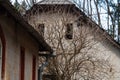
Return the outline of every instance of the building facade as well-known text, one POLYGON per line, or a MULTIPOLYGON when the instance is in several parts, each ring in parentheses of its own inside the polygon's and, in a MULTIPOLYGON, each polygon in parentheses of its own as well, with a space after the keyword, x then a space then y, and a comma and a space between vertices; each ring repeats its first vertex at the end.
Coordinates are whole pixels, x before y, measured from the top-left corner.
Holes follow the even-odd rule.
POLYGON ((29 10, 26 12, 25 19, 39 32, 52 47, 56 52, 58 56, 56 62, 53 62, 52 65, 53 71, 48 70, 48 73, 55 75, 59 75, 56 80, 64 80, 62 79, 69 80, 82 80, 86 79, 97 80, 102 80, 100 79, 107 80, 119 80, 120 63, 119 61, 120 59, 120 45, 116 42, 102 29, 94 22, 89 18, 79 9, 75 6, 75 4, 67 0, 43 0, 36 4, 29 10), (70 72, 77 68, 73 65, 77 65, 80 64, 76 71, 72 74, 72 72, 70 72), (93 69, 90 64, 89 61, 95 65, 93 69), (56 65, 55 63, 59 63, 57 64, 61 67, 55 67, 56 65), (84 71, 83 67, 87 68, 84 71), (66 64, 70 62, 72 64, 66 64), (61 71, 57 73, 56 74, 57 71, 61 71), (68 79, 67 77, 63 76, 68 76, 68 79), (58 69, 56 70, 53 69, 58 69))

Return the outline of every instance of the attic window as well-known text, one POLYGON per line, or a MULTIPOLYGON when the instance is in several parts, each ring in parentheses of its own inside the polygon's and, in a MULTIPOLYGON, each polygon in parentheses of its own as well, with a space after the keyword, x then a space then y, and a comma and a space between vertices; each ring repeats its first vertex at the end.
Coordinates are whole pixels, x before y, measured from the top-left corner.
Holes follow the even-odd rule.
POLYGON ((44 36, 44 24, 39 24, 38 26, 38 30, 41 35, 44 36))
POLYGON ((66 26, 65 38, 68 39, 72 39, 73 37, 73 24, 72 23, 68 23, 66 26))

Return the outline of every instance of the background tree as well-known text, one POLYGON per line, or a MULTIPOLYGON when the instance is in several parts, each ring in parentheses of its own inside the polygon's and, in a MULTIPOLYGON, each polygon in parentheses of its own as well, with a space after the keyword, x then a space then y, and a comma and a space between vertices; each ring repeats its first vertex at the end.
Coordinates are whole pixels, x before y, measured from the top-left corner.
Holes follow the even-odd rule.
MULTIPOLYGON (((97 24, 108 32, 111 36, 112 37, 117 41, 119 42, 119 35, 120 31, 119 26, 119 17, 116 16, 119 16, 119 5, 120 1, 118 0, 70 0, 72 1, 84 12, 92 19, 95 21, 96 21, 97 24)), ((18 3, 18 2, 19 1, 15 0, 15 4, 14 4, 17 10, 20 5, 23 6, 22 8, 20 6, 20 11, 22 10, 22 13, 25 13, 25 10, 27 10, 33 6, 33 5, 39 1, 40 0, 21 0, 22 2, 23 3, 18 3), (24 7, 23 2, 24 2, 25 5, 27 5, 27 7, 24 7)))
MULTIPOLYGON (((57 53, 57 57, 53 59, 51 59, 52 61, 49 65, 46 71, 48 74, 55 75, 57 80, 72 80, 76 79, 87 80, 102 80, 100 79, 111 80, 114 75, 114 69, 107 59, 102 58, 98 58, 101 57, 97 55, 96 52, 100 51, 102 51, 98 48, 95 47, 99 44, 98 41, 102 42, 101 41, 103 40, 103 36, 100 36, 98 37, 99 30, 95 28, 91 28, 85 27, 91 24, 90 20, 88 20, 87 25, 86 24, 85 26, 83 21, 78 21, 80 24, 80 26, 75 26, 77 27, 75 32, 74 39, 67 41, 65 41, 65 32, 67 23, 72 21, 71 20, 75 18, 69 14, 65 15, 66 13, 58 9, 58 14, 62 16, 59 20, 59 22, 57 19, 53 20, 54 23, 49 22, 55 16, 53 11, 49 11, 54 15, 47 17, 49 19, 44 23, 48 23, 50 24, 45 26, 50 28, 45 32, 45 39, 52 47, 56 52, 57 53), (90 36, 93 35, 95 36, 90 36), (94 52, 93 50, 94 48, 94 52)), ((73 2, 90 18, 97 21, 95 22, 100 25, 98 26, 101 27, 107 30, 110 35, 114 38, 116 38, 116 34, 117 36, 119 35, 115 32, 119 31, 116 29, 118 24, 116 24, 116 22, 117 20, 119 24, 118 18, 114 16, 118 16, 120 15, 115 15, 119 13, 119 8, 115 7, 118 5, 112 0, 74 0, 73 2), (105 16, 107 19, 107 28, 102 25, 102 14, 105 14, 105 16), (101 9, 105 9, 104 10, 103 13, 101 9), (104 13, 104 11, 105 11, 107 12, 104 13)), ((36 21, 29 21, 35 28, 38 32, 39 31, 38 25, 37 23, 36 25, 36 21)), ((29 6, 34 4, 36 2, 32 1, 26 1, 29 6)), ((95 24, 93 25, 92 23, 92 26, 96 26, 95 24)), ((42 12, 47 15, 44 11, 42 12)), ((37 14, 38 12, 34 13, 37 14)))
POLYGON ((18 10, 20 5, 18 1, 19 0, 15 0, 14 5, 14 7, 18 10))
MULTIPOLYGON (((75 16, 69 14, 69 11, 66 13, 64 9, 58 9, 57 7, 57 11, 51 10, 50 9, 48 13, 43 11, 44 12, 40 13, 41 15, 43 14, 43 16, 46 15, 47 19, 36 16, 39 20, 42 25, 43 20, 42 22, 43 19, 45 24, 46 22, 44 34, 45 39, 49 44, 55 51, 57 55, 55 58, 51 59, 47 68, 46 69, 45 74, 49 75, 54 76, 54 80, 95 80, 101 80, 103 79, 108 80, 112 80, 114 75, 114 70, 113 66, 109 63, 109 58, 105 59, 101 56, 98 55, 98 52, 103 52, 103 54, 105 53, 97 45, 105 39, 103 36, 96 27, 99 27, 95 24, 92 24, 91 20, 87 18, 86 17, 87 23, 87 25, 84 21, 83 17, 85 18, 82 14, 81 17, 82 19, 79 21, 80 23, 78 27, 76 22, 73 22, 74 28, 72 32, 71 30, 69 34, 71 34, 73 31, 73 38, 71 39, 66 38, 66 27, 68 24, 70 22, 75 20, 75 16), (50 11, 50 15, 48 17, 47 15, 50 11), (92 27, 86 27, 90 25, 91 23, 92 27), (57 16, 60 15, 58 18, 54 16, 57 16)), ((35 28, 38 32, 40 28, 36 26, 38 26, 37 22, 34 15, 30 17, 33 17, 31 21, 30 22, 35 28), (34 20, 36 21, 33 22, 32 20, 34 20)), ((43 62, 43 59, 39 61, 43 62)), ((40 14, 39 13, 39 12, 36 14, 36 15, 40 14)))
POLYGON ((108 32, 111 36, 112 37, 119 42, 119 35, 118 31, 119 33, 118 29, 119 31, 118 27, 119 29, 118 22, 118 16, 120 16, 116 14, 119 14, 118 8, 119 9, 118 5, 120 1, 118 0, 92 0, 86 1, 88 0, 84 1, 86 0, 73 0, 74 3, 84 12, 101 27, 107 31, 108 31, 108 32))
POLYGON ((115 6, 115 11, 114 16, 116 20, 118 27, 118 42, 120 42, 120 0, 117 0, 117 6, 115 6))

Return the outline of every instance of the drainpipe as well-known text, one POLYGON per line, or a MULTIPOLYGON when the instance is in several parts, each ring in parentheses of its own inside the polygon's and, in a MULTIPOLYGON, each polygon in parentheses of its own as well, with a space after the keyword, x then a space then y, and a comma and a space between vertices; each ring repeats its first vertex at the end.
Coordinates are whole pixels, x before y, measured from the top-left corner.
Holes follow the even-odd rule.
POLYGON ((39 66, 38 75, 38 80, 42 80, 42 74, 44 70, 44 69, 48 64, 48 62, 49 58, 57 56, 54 54, 39 54, 39 56, 42 56, 46 58, 45 63, 44 61, 40 67, 39 66))
POLYGON ((43 63, 42 64, 39 69, 40 73, 39 74, 39 80, 42 80, 42 74, 44 69, 48 64, 48 58, 45 59, 47 60, 43 63))

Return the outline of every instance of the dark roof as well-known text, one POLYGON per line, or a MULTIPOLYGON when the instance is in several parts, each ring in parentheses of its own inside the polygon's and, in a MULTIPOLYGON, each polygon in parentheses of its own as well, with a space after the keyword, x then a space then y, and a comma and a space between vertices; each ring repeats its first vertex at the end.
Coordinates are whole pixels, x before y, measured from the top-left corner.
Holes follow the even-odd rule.
POLYGON ((49 45, 45 42, 44 38, 40 35, 39 34, 29 23, 28 25, 28 22, 24 20, 22 16, 20 14, 14 7, 15 6, 12 6, 10 2, 4 0, 0 0, 0 6, 2 6, 12 17, 13 15, 13 18, 17 21, 19 21, 17 22, 23 26, 20 27, 23 27, 33 38, 34 39, 35 39, 37 43, 38 43, 40 47, 40 51, 46 51, 53 52, 53 51, 49 45))
POLYGON ((37 3, 38 4, 73 4, 71 1, 67 0, 43 0, 37 3))

